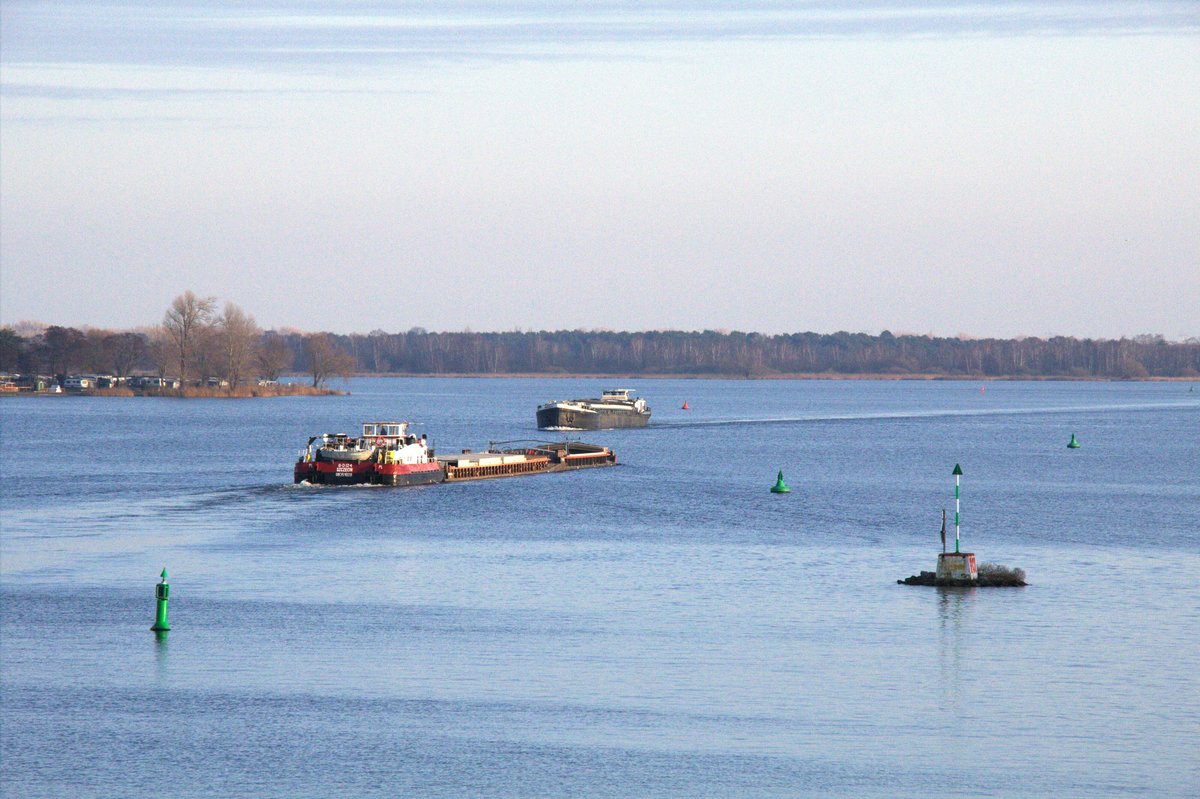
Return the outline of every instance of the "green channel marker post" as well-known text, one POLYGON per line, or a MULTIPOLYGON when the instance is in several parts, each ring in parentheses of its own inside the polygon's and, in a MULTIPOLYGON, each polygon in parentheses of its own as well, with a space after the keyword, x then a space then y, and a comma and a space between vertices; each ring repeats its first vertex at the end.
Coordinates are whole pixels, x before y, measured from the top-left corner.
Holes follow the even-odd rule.
POLYGON ((784 483, 781 469, 778 474, 778 475, 776 484, 770 488, 770 492, 780 494, 790 492, 790 488, 784 483))
POLYGON ((955 548, 953 553, 942 552, 938 555, 937 570, 935 574, 935 585, 969 586, 977 584, 978 572, 974 553, 960 552, 960 525, 961 521, 960 508, 960 479, 963 473, 960 465, 956 463, 953 473, 955 480, 955 548))
POLYGON ((955 505, 956 509, 955 518, 955 554, 959 553, 960 529, 960 478, 963 473, 959 464, 956 463, 953 473, 955 477, 955 505))
POLYGON ((170 586, 167 582, 167 570, 164 568, 161 574, 161 582, 155 586, 155 590, 157 603, 156 612, 156 620, 154 624, 150 629, 156 632, 165 632, 170 630, 170 626, 168 622, 168 599, 170 586))

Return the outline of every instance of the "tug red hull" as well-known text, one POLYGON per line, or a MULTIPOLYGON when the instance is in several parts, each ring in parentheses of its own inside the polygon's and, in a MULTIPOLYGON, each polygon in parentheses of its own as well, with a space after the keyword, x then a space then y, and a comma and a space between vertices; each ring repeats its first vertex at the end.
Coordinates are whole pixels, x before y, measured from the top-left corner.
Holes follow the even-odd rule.
POLYGON ((399 486, 423 485, 443 482, 445 475, 442 466, 436 462, 417 464, 401 464, 377 463, 370 461, 355 462, 345 461, 314 461, 295 463, 294 483, 306 481, 315 484, 339 485, 372 484, 399 486))

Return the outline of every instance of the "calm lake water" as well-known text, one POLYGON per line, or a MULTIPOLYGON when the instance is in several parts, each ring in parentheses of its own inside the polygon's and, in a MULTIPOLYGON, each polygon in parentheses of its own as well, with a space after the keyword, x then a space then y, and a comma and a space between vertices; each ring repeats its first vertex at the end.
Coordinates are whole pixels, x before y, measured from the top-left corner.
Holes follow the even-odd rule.
POLYGON ((535 436, 534 407, 545 400, 594 395, 613 380, 358 379, 347 397, 244 400, 9 398, 0 399, 0 599, 0 790, 5 797, 393 797, 1198 796, 1200 785, 1200 395, 1185 384, 927 382, 628 380, 654 407, 650 429, 572 435, 614 447, 622 464, 613 469, 421 488, 293 487, 292 460, 311 434, 355 430, 364 419, 411 419, 442 452, 535 436), (935 566, 942 507, 953 513, 953 465, 962 464, 963 551, 1028 571, 1026 589, 945 590, 897 585, 895 580, 935 566), (169 638, 154 640, 154 584, 166 566, 171 585, 169 638), (780 468, 793 493, 768 493, 780 468))

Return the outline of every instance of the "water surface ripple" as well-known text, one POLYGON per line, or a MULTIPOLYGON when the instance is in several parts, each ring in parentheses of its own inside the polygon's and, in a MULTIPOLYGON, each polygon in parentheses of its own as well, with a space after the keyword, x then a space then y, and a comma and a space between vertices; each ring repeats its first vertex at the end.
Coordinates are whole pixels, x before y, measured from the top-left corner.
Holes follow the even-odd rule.
POLYGON ((655 411, 648 430, 570 434, 615 448, 617 469, 410 489, 292 486, 290 461, 311 434, 355 430, 364 419, 409 419, 443 451, 536 437, 533 408, 546 399, 594 395, 609 384, 594 380, 355 379, 349 396, 242 401, 9 397, 0 401, 0 794, 6 797, 292 796, 418 797, 1197 796, 1200 785, 1200 402, 1186 384, 809 381, 634 380, 655 411), (897 586, 895 579, 934 566, 942 508, 953 510, 953 464, 963 465, 963 549, 1027 570, 1031 586, 1012 590, 943 590, 897 586), (164 565, 171 575, 171 634, 153 639, 153 584, 164 565), (793 492, 783 497, 767 492, 780 469, 793 492))

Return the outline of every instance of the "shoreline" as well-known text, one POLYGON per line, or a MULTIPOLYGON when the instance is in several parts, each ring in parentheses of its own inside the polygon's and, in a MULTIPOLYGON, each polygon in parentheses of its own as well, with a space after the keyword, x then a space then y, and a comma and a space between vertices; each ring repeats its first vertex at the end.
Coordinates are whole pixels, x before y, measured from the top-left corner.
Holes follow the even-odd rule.
POLYGON ((389 378, 477 378, 633 380, 737 380, 741 381, 764 380, 852 380, 898 381, 1016 382, 1161 382, 1200 383, 1200 376, 1184 377, 1155 376, 1134 378, 1123 378, 1092 376, 1024 375, 989 376, 971 375, 952 375, 928 373, 914 374, 862 373, 784 373, 764 375, 749 375, 694 373, 667 374, 653 373, 420 373, 390 372, 386 373, 355 373, 354 378, 384 377, 389 378))
MULTIPOLYGON (((369 373, 355 373, 353 378, 497 379, 595 380, 600 381, 651 380, 808 381, 930 381, 982 383, 997 382, 1097 382, 1120 383, 1200 383, 1200 377, 1169 377, 1157 376, 1134 378, 1060 376, 986 376, 927 374, 854 374, 798 373, 763 375, 722 375, 691 373, 680 374, 596 373, 369 373)), ((0 393, 0 397, 149 397, 172 399, 261 399, 314 396, 351 396, 349 389, 317 388, 301 383, 280 385, 293 387, 284 391, 264 391, 258 388, 233 392, 216 389, 196 389, 149 392, 136 392, 130 389, 97 389, 81 391, 41 392, 25 391, 0 393)))
POLYGON ((52 391, 24 391, 0 393, 0 397, 85 397, 130 398, 199 399, 264 399, 290 397, 321 396, 348 396, 350 391, 328 388, 315 388, 309 385, 297 384, 295 389, 282 391, 276 390, 265 391, 261 388, 231 390, 213 389, 191 389, 156 391, 136 391, 126 388, 52 391))

